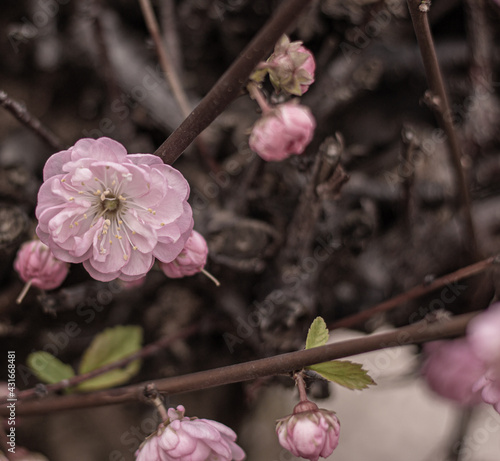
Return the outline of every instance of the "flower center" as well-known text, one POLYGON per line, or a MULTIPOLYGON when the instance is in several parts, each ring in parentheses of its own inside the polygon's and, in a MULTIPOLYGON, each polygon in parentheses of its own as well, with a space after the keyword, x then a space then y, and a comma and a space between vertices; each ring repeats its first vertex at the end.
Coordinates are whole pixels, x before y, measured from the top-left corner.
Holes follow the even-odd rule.
POLYGON ((115 196, 108 188, 100 196, 101 203, 102 209, 106 218, 114 217, 118 213, 120 209, 120 198, 115 196))

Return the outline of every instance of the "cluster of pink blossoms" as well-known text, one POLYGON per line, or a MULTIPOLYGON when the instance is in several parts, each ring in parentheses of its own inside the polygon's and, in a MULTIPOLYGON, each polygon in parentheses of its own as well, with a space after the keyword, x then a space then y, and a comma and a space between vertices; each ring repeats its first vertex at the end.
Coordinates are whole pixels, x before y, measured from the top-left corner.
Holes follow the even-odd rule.
POLYGON ((426 358, 422 368, 422 373, 430 387, 438 394, 464 405, 473 405, 483 401, 494 406, 495 410, 500 413, 500 303, 496 303, 472 320, 468 326, 466 338, 447 341, 438 341, 429 343, 425 346, 424 351, 426 358))
POLYGON ((188 203, 189 187, 182 174, 156 156, 149 154, 129 154, 121 144, 108 138, 79 140, 73 147, 50 156, 44 168, 44 182, 39 190, 36 212, 38 220, 37 234, 59 260, 71 263, 82 263, 93 278, 102 281, 108 281, 118 278, 128 282, 141 278, 150 270, 156 258, 163 263, 171 263, 180 254, 192 232, 193 225, 192 212, 188 203))
POLYGON ((168 409, 168 419, 160 425, 157 431, 145 441, 136 454, 136 461, 240 461, 245 459, 245 452, 235 443, 237 435, 230 428, 218 422, 210 420, 184 417, 185 409, 181 404, 177 409, 172 408, 168 409))
POLYGON ((266 161, 281 161, 293 154, 302 154, 307 146, 311 142, 316 124, 315 120, 309 109, 292 101, 270 107, 265 100, 255 82, 260 83, 264 80, 265 75, 269 74, 270 80, 277 92, 282 92, 289 95, 302 96, 314 81, 315 61, 311 52, 302 46, 302 42, 292 42, 284 35, 277 44, 273 53, 267 62, 260 64, 252 76, 253 83, 248 86, 250 91, 261 107, 263 115, 254 125, 249 140, 249 147, 266 161))

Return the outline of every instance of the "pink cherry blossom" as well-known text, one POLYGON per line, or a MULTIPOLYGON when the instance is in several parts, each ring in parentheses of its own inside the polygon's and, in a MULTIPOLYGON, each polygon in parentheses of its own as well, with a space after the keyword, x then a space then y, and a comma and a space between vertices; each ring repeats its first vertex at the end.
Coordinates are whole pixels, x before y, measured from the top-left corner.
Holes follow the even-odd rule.
POLYGON ((174 278, 179 278, 192 275, 202 271, 207 261, 208 249, 206 241, 201 234, 193 230, 189 238, 186 243, 184 248, 174 261, 167 263, 160 263, 161 268, 167 277, 174 278))
POLYGON ((268 60, 266 68, 268 71, 271 82, 277 91, 284 91, 290 94, 301 96, 308 90, 310 85, 314 82, 314 75, 316 66, 313 54, 309 50, 303 46, 301 41, 291 42, 285 34, 278 42, 275 47, 274 52, 268 60))
POLYGON ((467 330, 467 336, 472 348, 479 357, 488 364, 492 365, 497 363, 500 367, 500 302, 492 305, 485 311, 470 321, 467 330))
POLYGON ((292 154, 301 154, 312 139, 316 124, 313 116, 307 107, 291 103, 285 103, 271 110, 258 120, 253 127, 249 140, 249 146, 253 150, 262 158, 267 161, 277 161, 284 160, 292 154))
POLYGON ((293 455, 314 461, 318 461, 319 457, 325 458, 330 456, 339 443, 340 429, 340 423, 334 412, 323 409, 319 409, 315 404, 309 401, 303 401, 296 405, 293 414, 277 421, 276 429, 281 446, 292 453, 293 455))
POLYGON ((102 281, 109 281, 118 278, 129 281, 143 277, 152 267, 155 257, 162 262, 172 262, 182 250, 191 232, 193 224, 191 208, 187 202, 189 187, 182 174, 170 166, 166 165, 156 156, 149 154, 139 154, 127 155, 126 149, 119 143, 108 138, 79 140, 73 147, 55 154, 48 159, 44 169, 44 181, 39 192, 36 213, 39 223, 37 229, 38 236, 52 251, 58 259, 72 263, 82 263, 93 278, 102 281))
POLYGON ((60 286, 68 274, 68 264, 55 258, 51 251, 45 244, 38 240, 31 240, 23 244, 19 250, 14 263, 14 267, 23 281, 38 288, 48 290, 54 289, 60 286))
POLYGON ((475 382, 474 390, 481 391, 481 396, 485 402, 493 405, 496 411, 500 413, 500 303, 494 303, 487 310, 476 317, 469 324, 467 330, 467 338, 474 353, 482 359, 486 367, 485 374, 475 382))
POLYGON ((168 411, 168 419, 160 425, 156 433, 149 437, 136 453, 136 461, 240 461, 245 459, 245 452, 235 443, 236 434, 228 427, 218 422, 205 419, 189 418, 184 416, 185 410, 181 404, 176 410, 171 407, 168 411))
POLYGON ((430 388, 440 396, 453 400, 465 406, 474 405, 481 402, 481 394, 474 389, 474 385, 484 374, 486 370, 485 364, 474 353, 469 343, 465 338, 454 340, 447 340, 433 341, 424 345, 425 360, 422 367, 421 372, 430 388))

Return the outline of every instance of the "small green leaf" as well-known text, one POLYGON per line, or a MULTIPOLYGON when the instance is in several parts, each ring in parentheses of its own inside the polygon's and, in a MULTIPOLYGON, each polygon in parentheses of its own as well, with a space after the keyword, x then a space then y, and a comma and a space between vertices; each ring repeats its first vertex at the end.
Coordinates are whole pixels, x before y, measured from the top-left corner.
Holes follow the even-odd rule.
POLYGON ((346 361, 336 361, 338 360, 313 365, 306 368, 308 368, 316 372, 325 378, 349 389, 354 389, 359 390, 367 388, 370 385, 376 385, 372 378, 368 375, 367 371, 362 368, 362 364, 346 361))
POLYGON ((79 384, 76 389, 81 392, 87 392, 114 387, 126 383, 131 378, 139 372, 141 365, 141 360, 136 360, 128 364, 125 368, 115 369, 103 374, 87 380, 79 384))
POLYGON ((41 381, 48 384, 53 384, 63 380, 72 378, 75 374, 73 368, 69 365, 64 363, 51 354, 45 351, 39 351, 32 353, 28 356, 27 361, 28 366, 41 381))
MULTIPOLYGON (((135 326, 118 326, 116 327, 107 329, 95 337, 91 344, 83 354, 79 369, 79 374, 87 373, 103 366, 127 357, 136 352, 141 348, 143 332, 141 327, 135 326)), ((126 382, 140 370, 140 360, 136 360, 123 368, 112 370, 96 377, 85 381, 78 385, 77 389, 80 391, 89 391, 112 387, 126 382)))
POLYGON ((322 317, 317 317, 312 323, 309 329, 306 341, 305 349, 310 349, 316 347, 325 345, 328 341, 329 335, 328 329, 325 322, 322 317))

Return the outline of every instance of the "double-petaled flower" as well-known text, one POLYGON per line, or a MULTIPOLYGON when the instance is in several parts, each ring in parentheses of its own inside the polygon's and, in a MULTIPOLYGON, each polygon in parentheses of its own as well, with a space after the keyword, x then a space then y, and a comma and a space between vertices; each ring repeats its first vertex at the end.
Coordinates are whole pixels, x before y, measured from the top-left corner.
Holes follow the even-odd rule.
POLYGON ((172 408, 168 409, 168 419, 160 425, 158 429, 141 447, 136 454, 136 461, 242 461, 245 457, 245 453, 235 442, 237 437, 233 430, 219 422, 211 420, 184 417, 185 409, 181 404, 177 409, 172 408))
POLYGON ((47 244, 57 258, 70 263, 82 263, 93 278, 102 281, 109 281, 118 278, 128 281, 140 278, 150 270, 156 257, 159 261, 167 263, 173 261, 183 249, 193 227, 192 212, 187 200, 190 187, 180 172, 164 163, 156 156, 149 154, 128 154, 122 145, 108 138, 79 140, 73 147, 55 154, 48 159, 44 169, 44 181, 39 192, 36 213, 39 223, 36 231, 41 241, 47 244))

